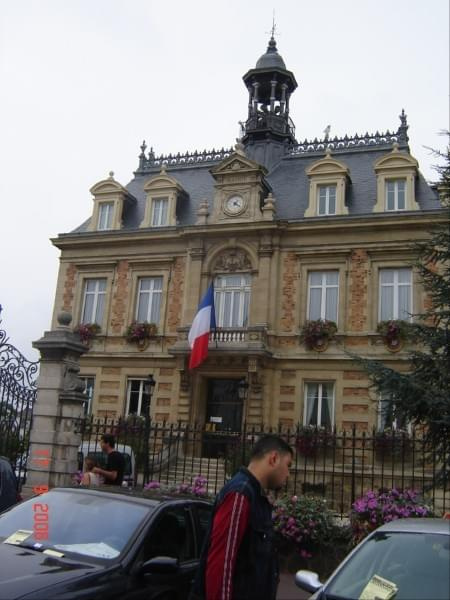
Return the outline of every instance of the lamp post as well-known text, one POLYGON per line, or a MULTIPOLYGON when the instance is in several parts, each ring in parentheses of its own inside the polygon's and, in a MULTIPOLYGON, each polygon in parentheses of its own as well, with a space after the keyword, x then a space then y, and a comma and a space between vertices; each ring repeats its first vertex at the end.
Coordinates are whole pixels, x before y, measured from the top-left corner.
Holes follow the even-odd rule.
POLYGON ((249 385, 246 379, 245 378, 241 380, 240 380, 238 384, 238 395, 239 399, 243 401, 246 399, 248 391, 249 385))
POLYGON ((145 452, 144 479, 144 483, 148 483, 149 473, 149 448, 150 426, 150 408, 151 400, 156 382, 153 376, 153 374, 149 374, 146 380, 144 380, 143 387, 144 410, 145 410, 144 416, 145 420, 145 442, 144 446, 145 452))
MULTIPOLYGON (((238 382, 238 396, 241 401, 243 409, 245 410, 244 403, 247 397, 249 385, 248 381, 244 378, 238 382)), ((246 442, 246 427, 244 422, 244 427, 242 431, 242 441, 241 445, 242 449, 242 456, 241 463, 244 465, 246 462, 245 458, 246 442)), ((241 425, 242 427, 242 422, 241 425)))

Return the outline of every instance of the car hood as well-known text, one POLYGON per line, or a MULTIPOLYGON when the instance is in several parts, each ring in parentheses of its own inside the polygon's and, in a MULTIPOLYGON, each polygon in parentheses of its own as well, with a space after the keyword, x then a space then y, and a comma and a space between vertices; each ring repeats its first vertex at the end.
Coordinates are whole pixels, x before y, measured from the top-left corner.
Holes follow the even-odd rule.
POLYGON ((0 599, 5 600, 15 600, 36 592, 50 586, 54 586, 65 583, 76 578, 103 570, 102 566, 66 558, 60 558, 15 545, 0 543, 0 599))

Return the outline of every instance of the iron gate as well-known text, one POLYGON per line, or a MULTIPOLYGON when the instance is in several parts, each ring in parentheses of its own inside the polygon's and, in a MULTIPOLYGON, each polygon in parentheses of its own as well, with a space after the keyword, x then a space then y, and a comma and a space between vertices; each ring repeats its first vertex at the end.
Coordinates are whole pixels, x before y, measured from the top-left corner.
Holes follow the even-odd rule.
POLYGON ((29 446, 29 437, 31 428, 33 407, 36 396, 36 384, 39 362, 28 361, 19 350, 10 343, 6 331, 0 329, 0 455, 9 459, 15 469, 19 487, 24 482, 26 473, 26 464, 29 446))

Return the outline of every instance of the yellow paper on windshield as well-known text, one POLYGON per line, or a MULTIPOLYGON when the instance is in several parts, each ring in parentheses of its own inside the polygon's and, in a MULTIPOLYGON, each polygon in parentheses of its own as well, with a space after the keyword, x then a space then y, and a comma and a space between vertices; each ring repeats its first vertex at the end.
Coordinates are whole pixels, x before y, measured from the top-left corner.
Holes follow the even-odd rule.
POLYGON ((60 552, 51 549, 47 549, 42 552, 45 554, 57 557, 64 557, 64 554, 60 552))
POLYGON ((33 534, 33 532, 28 530, 18 530, 12 534, 7 538, 5 539, 3 543, 17 545, 19 545, 25 540, 33 534))
POLYGON ((375 574, 370 580, 362 591, 359 600, 389 600, 395 597, 398 590, 396 584, 375 574))

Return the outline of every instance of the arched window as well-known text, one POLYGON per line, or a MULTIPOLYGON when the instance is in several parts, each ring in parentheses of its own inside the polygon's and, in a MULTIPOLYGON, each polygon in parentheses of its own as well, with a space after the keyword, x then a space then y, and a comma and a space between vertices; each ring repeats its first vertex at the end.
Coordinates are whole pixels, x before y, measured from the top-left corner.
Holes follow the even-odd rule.
POLYGON ((251 284, 251 276, 247 273, 240 273, 236 274, 222 274, 216 276, 214 285, 215 293, 215 305, 217 324, 218 327, 232 328, 233 327, 248 327, 248 321, 251 284))

